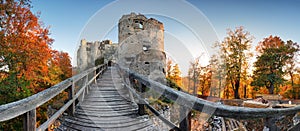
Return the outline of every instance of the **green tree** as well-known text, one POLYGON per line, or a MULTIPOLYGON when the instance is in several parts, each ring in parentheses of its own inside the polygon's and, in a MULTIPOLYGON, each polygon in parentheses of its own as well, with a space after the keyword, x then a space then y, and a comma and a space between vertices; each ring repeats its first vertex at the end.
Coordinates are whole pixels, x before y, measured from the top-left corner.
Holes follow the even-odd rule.
POLYGON ((241 80, 244 77, 242 72, 243 72, 248 69, 242 67, 245 63, 246 65, 249 55, 248 56, 250 47, 251 48, 250 44, 251 44, 253 37, 249 35, 251 34, 249 32, 245 31, 243 27, 238 27, 233 31, 229 29, 227 33, 228 36, 224 38, 225 39, 221 42, 216 44, 220 49, 221 53, 221 57, 224 61, 226 74, 226 83, 230 83, 230 85, 234 91, 234 98, 238 99, 240 98, 239 91, 241 80))
MULTIPOLYGON (((294 58, 294 54, 299 51, 299 48, 295 45, 297 44, 290 41, 286 43, 280 39, 281 38, 277 36, 273 37, 272 35, 267 38, 266 38, 261 42, 259 44, 256 48, 256 49, 258 53, 257 60, 254 64, 255 69, 254 71, 253 78, 253 82, 250 84, 257 87, 262 87, 264 86, 268 89, 270 94, 274 94, 274 89, 276 88, 285 81, 284 76, 286 72, 284 70, 285 66, 294 58)), ((287 69, 287 71, 292 71, 288 69, 287 69)))

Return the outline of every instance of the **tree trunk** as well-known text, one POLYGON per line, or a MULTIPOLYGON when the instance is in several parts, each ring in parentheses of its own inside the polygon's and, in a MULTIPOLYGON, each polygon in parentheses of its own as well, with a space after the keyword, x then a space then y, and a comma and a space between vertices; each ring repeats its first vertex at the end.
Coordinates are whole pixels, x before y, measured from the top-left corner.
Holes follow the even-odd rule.
POLYGON ((247 88, 246 87, 248 86, 244 85, 244 98, 247 98, 247 88))
POLYGON ((190 93, 190 76, 188 76, 188 91, 187 89, 189 95, 190 93))
POLYGON ((240 80, 236 80, 235 84, 234 93, 234 98, 236 99, 240 99, 239 94, 239 92, 240 80))
POLYGON ((193 92, 194 96, 197 96, 197 85, 196 87, 197 83, 197 82, 195 78, 194 79, 194 94, 193 92))
POLYGON ((205 81, 203 81, 202 88, 202 92, 201 90, 202 96, 204 96, 205 90, 205 81))
POLYGON ((271 81, 271 83, 268 89, 269 89, 269 94, 274 94, 274 85, 271 81))
POLYGON ((291 83, 293 89, 294 85, 293 75, 290 71, 291 83))
POLYGON ((219 99, 221 96, 221 90, 222 80, 220 76, 219 81, 219 99))

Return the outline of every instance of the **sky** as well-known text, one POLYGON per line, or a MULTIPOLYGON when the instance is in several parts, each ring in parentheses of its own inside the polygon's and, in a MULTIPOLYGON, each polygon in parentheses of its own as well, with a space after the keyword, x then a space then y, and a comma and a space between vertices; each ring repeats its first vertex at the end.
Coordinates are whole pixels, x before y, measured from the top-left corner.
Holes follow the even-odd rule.
POLYGON ((164 23, 165 31, 165 47, 166 53, 178 63, 184 75, 187 72, 189 61, 205 52, 214 53, 214 50, 210 49, 214 42, 222 40, 225 36, 228 28, 233 29, 236 27, 242 26, 254 36, 252 47, 256 46, 258 42, 271 35, 276 35, 281 37, 284 41, 291 40, 300 43, 300 14, 300 0, 249 0, 245 1, 239 0, 190 0, 186 1, 178 0, 166 0, 162 1, 156 0, 149 1, 145 0, 132 0, 128 1, 122 0, 118 1, 104 0, 32 0, 32 12, 41 12, 40 19, 46 26, 50 26, 51 37, 55 40, 51 48, 58 50, 68 52, 72 59, 73 66, 76 66, 76 51, 79 45, 80 39, 84 38, 90 41, 109 39, 116 43, 118 42, 117 25, 122 14, 128 14, 131 12, 143 13, 148 17, 152 17, 164 23))

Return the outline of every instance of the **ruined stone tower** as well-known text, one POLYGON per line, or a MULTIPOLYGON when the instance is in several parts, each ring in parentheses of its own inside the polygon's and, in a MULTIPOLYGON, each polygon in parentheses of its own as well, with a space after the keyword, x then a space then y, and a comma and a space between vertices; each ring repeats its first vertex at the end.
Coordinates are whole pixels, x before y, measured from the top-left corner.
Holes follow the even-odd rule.
POLYGON ((118 29, 118 44, 114 44, 109 40, 89 42, 83 39, 77 52, 77 63, 79 71, 83 71, 91 67, 95 67, 95 61, 100 58, 104 58, 104 63, 108 63, 108 61, 117 62, 121 66, 128 68, 138 73, 146 76, 154 80, 161 82, 165 82, 165 66, 166 56, 164 52, 164 27, 162 23, 152 18, 149 19, 144 16, 145 15, 132 13, 131 14, 125 15, 119 20, 118 29))
POLYGON ((119 28, 119 34, 118 63, 120 65, 128 68, 134 71, 143 75, 148 76, 152 79, 158 81, 163 82, 165 78, 165 66, 166 56, 164 52, 164 27, 162 23, 152 18, 149 19, 144 16, 145 15, 132 13, 131 14, 122 16, 122 17, 119 21, 118 30, 119 28))
POLYGON ((95 61, 99 59, 103 59, 104 63, 108 63, 108 61, 115 61, 115 51, 117 50, 118 44, 112 43, 112 41, 110 40, 104 40, 100 42, 101 41, 88 42, 84 39, 80 41, 80 46, 77 52, 77 65, 79 69, 79 71, 83 71, 87 69, 95 66, 95 61))

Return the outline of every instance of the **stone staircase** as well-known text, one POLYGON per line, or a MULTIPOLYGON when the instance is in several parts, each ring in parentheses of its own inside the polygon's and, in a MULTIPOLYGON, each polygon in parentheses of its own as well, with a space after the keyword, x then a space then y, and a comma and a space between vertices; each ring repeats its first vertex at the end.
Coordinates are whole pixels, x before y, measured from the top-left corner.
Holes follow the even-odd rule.
POLYGON ((147 115, 143 116, 137 115, 138 107, 136 103, 132 103, 123 96, 128 96, 127 91, 122 85, 121 79, 117 72, 115 67, 109 67, 102 76, 102 77, 97 80, 97 84, 92 85, 90 88, 89 93, 84 97, 83 101, 79 103, 76 107, 75 115, 72 117, 70 116, 64 117, 64 121, 63 121, 61 126, 55 130, 85 130, 83 131, 92 130, 140 130, 152 130, 153 125, 151 121, 147 115))

